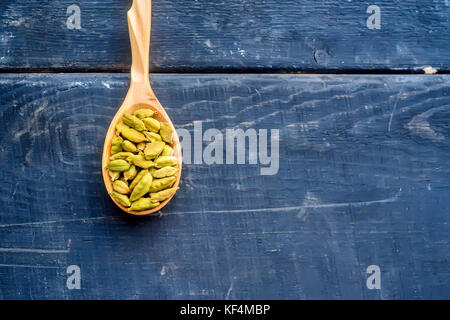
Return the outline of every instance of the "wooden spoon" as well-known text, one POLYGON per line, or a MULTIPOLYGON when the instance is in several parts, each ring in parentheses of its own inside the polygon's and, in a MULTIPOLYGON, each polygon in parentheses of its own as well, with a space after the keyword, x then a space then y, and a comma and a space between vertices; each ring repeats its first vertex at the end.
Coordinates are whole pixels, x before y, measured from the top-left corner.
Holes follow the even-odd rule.
MULTIPOLYGON (((178 167, 177 180, 172 187, 178 187, 180 179, 182 166, 182 160, 181 149, 178 136, 170 119, 163 107, 156 97, 150 85, 149 78, 149 52, 151 28, 151 0, 133 0, 133 4, 127 14, 132 55, 131 78, 130 86, 124 102, 115 115, 110 125, 105 138, 103 152, 102 161, 103 179, 107 190, 109 194, 113 191, 112 186, 112 182, 107 169, 104 169, 108 163, 111 152, 111 141, 115 134, 115 128, 124 113, 131 114, 137 109, 144 108, 149 108, 156 112, 154 118, 162 122, 167 122, 172 128, 174 133, 173 138, 172 147, 174 151, 174 155, 178 160, 178 167)), ((146 215, 158 211, 162 208, 170 201, 172 196, 164 201, 158 207, 144 211, 130 211, 112 198, 111 199, 125 212, 136 215, 146 215)))

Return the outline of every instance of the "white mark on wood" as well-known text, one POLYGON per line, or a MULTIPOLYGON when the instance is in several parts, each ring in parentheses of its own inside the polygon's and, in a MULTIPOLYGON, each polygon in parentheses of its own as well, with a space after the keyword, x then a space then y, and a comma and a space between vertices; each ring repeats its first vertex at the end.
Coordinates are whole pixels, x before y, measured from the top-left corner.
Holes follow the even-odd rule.
POLYGON ((437 107, 427 110, 427 111, 415 116, 406 126, 406 127, 410 132, 412 134, 423 138, 432 140, 437 141, 441 141, 446 138, 441 134, 436 132, 432 129, 428 120, 431 116, 438 112, 443 111, 449 110, 449 106, 440 106, 442 107, 437 107))
POLYGON ((19 182, 16 182, 14 188, 14 189, 10 197, 12 199, 15 195, 17 191, 17 188, 19 184, 19 182))
POLYGON ((109 84, 110 83, 108 83, 104 81, 102 83, 104 87, 108 88, 109 90, 111 88, 109 84))
POLYGON ((429 75, 437 73, 438 70, 437 69, 432 67, 433 66, 428 66, 423 68, 424 73, 429 75))
MULTIPOLYGON (((174 212, 165 213, 161 212, 161 216, 166 215, 196 214, 211 213, 209 214, 240 213, 269 212, 286 212, 293 211, 297 212, 304 208, 311 208, 315 209, 326 208, 351 207, 361 207, 376 204, 391 203, 397 201, 397 200, 402 190, 401 188, 398 193, 391 197, 383 199, 377 200, 354 202, 331 203, 319 204, 310 204, 298 206, 285 207, 265 208, 242 209, 238 210, 204 210, 196 211, 174 212)), ((119 219, 123 217, 121 216, 109 216, 86 218, 59 220, 55 220, 35 222, 8 224, 0 225, 0 228, 17 227, 39 226, 49 224, 60 224, 76 222, 85 222, 99 220, 119 219)))
POLYGON ((234 279, 232 278, 230 278, 230 285, 225 297, 225 300, 229 300, 231 293, 233 289, 234 283, 234 279))
MULTIPOLYGON (((16 36, 11 33, 13 32, 4 32, 4 33, 0 35, 0 42, 4 42, 5 43, 9 42, 10 39, 14 39, 16 36)), ((6 59, 6 57, 1 57, 4 59, 6 59)))
POLYGON ((209 290, 205 289, 201 289, 197 291, 193 290, 189 290, 189 295, 192 296, 204 296, 209 295, 209 290))
POLYGON ((21 25, 25 20, 25 19, 21 17, 21 18, 9 22, 8 25, 17 27, 21 25))
POLYGON ((320 204, 320 200, 312 193, 308 191, 306 195, 301 208, 297 216, 299 218, 303 221, 306 221, 307 217, 307 209, 311 206, 316 206, 320 204))
POLYGON ((213 47, 212 46, 212 44, 210 40, 208 38, 205 42, 205 45, 209 48, 213 47))
POLYGON ((67 244, 67 248, 65 249, 45 249, 25 248, 0 248, 0 252, 13 253, 29 253, 50 254, 61 254, 61 253, 65 254, 70 253, 71 239, 69 239, 67 244))
POLYGON ((32 119, 28 120, 28 125, 24 129, 17 132, 15 134, 13 138, 14 141, 18 141, 22 135, 29 132, 30 133, 32 137, 41 135, 43 133, 42 132, 36 129, 40 114, 45 108, 45 105, 43 105, 39 107, 33 112, 33 116, 32 119))
POLYGON ((388 132, 392 131, 391 130, 391 127, 394 115, 396 111, 399 99, 402 95, 404 84, 403 84, 400 90, 400 93, 397 95, 396 100, 394 104, 394 106, 390 115, 388 126, 388 132))
POLYGON ((43 221, 35 222, 19 223, 13 224, 6 224, 0 225, 0 228, 17 227, 37 226, 51 224, 59 224, 75 222, 83 222, 99 220, 118 219, 122 217, 120 216, 111 216, 107 217, 103 217, 81 218, 74 219, 56 220, 43 221))
POLYGON ((7 17, 8 17, 5 23, 8 26, 18 27, 22 25, 23 22, 25 22, 25 18, 23 16, 23 12, 24 11, 15 9, 15 4, 7 6, 9 7, 4 11, 7 13, 7 17))
POLYGON ((166 266, 162 266, 162 268, 160 272, 161 277, 162 276, 166 275, 168 268, 166 266))
POLYGON ((0 252, 13 253, 31 253, 48 254, 52 254, 69 253, 71 249, 38 249, 18 248, 0 248, 0 252))
POLYGON ((237 51, 240 55, 244 57, 246 55, 246 51, 240 48, 238 48, 237 51))
POLYGON ((197 211, 175 212, 165 213, 164 215, 187 214, 191 214, 210 213, 212 214, 239 213, 270 212, 286 212, 293 211, 297 212, 303 208, 307 209, 310 208, 314 209, 327 208, 354 207, 362 207, 371 205, 376 204, 391 203, 397 201, 402 190, 401 188, 394 196, 387 198, 377 200, 354 202, 331 203, 317 204, 310 204, 298 206, 285 207, 265 208, 244 209, 236 210, 207 210, 197 211))
POLYGON ((10 267, 14 268, 18 267, 23 268, 43 269, 58 269, 58 267, 50 266, 32 265, 27 265, 9 264, 0 264, 0 267, 10 267))
POLYGON ((39 137, 43 135, 48 136, 49 134, 49 128, 47 122, 44 128, 42 130, 42 126, 39 125, 39 121, 41 118, 41 114, 45 109, 47 105, 47 102, 37 108, 33 113, 32 118, 25 122, 23 122, 24 128, 16 132, 13 137, 13 141, 18 141, 23 135, 28 134, 30 138, 32 138, 31 142, 31 146, 25 155, 25 159, 28 164, 32 162, 31 156, 33 152, 35 143, 35 137, 39 137))
MULTIPOLYGON (((419 63, 419 60, 418 62, 417 58, 411 50, 409 46, 405 43, 398 43, 397 45, 396 43, 396 48, 398 55, 405 57, 412 60, 414 63, 419 63)), ((390 62, 391 61, 386 61, 386 64, 389 64, 390 62)))

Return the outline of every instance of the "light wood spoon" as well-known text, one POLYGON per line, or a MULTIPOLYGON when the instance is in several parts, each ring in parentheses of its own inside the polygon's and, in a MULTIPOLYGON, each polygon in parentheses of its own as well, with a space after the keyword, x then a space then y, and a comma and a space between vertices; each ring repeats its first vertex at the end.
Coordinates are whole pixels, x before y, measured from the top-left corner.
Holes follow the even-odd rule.
MULTIPOLYGON (((167 122, 172 128, 174 133, 173 138, 172 147, 174 151, 174 155, 178 160, 178 168, 177 179, 172 187, 178 187, 181 175, 182 163, 181 149, 178 136, 170 119, 163 107, 156 97, 150 85, 149 78, 149 54, 151 27, 151 0, 133 0, 133 4, 127 14, 132 55, 131 78, 130 86, 124 102, 115 115, 110 125, 105 138, 103 151, 102 162, 103 179, 109 195, 113 191, 112 186, 112 182, 107 169, 105 168, 109 161, 111 153, 111 143, 115 133, 115 127, 121 119, 124 113, 131 114, 138 109, 145 108, 149 108, 156 112, 154 118, 162 122, 167 122)), ((162 208, 170 201, 172 196, 164 201, 158 207, 144 211, 130 211, 112 198, 111 199, 125 212, 136 215, 147 215, 158 211, 162 208)))

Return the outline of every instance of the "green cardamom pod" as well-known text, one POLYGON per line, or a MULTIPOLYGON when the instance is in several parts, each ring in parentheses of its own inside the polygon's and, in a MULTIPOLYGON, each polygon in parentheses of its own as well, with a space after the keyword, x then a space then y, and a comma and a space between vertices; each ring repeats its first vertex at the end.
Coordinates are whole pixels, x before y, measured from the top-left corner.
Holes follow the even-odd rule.
POLYGON ((136 176, 131 183, 129 187, 130 187, 130 191, 131 189, 132 191, 137 184, 142 178, 144 176, 149 172, 147 169, 142 169, 136 176))
POLYGON ((130 165, 127 161, 120 159, 118 160, 116 160, 110 161, 106 167, 108 169, 112 171, 125 171, 129 169, 130 165))
POLYGON ((134 115, 135 116, 140 119, 152 117, 155 113, 154 111, 150 109, 142 108, 137 110, 133 113, 134 115))
POLYGON ((142 142, 147 141, 147 139, 145 135, 138 131, 134 129, 128 127, 124 127, 121 131, 121 135, 126 139, 131 141, 135 143, 139 143, 142 142))
POLYGON ((163 152, 162 150, 161 156, 172 156, 173 154, 173 150, 170 146, 166 144, 164 147, 163 152))
POLYGON ((113 191, 109 194, 116 202, 132 211, 141 211, 154 208, 173 196, 179 188, 172 187, 176 181, 179 170, 178 165, 178 159, 174 156, 174 151, 171 145, 174 133, 173 127, 166 122, 161 122, 153 118, 156 112, 148 108, 141 108, 130 114, 123 114, 121 121, 117 123, 115 135, 112 139, 110 161, 106 167, 112 182, 113 191))
POLYGON ((144 154, 146 159, 148 160, 153 159, 159 156, 163 150, 165 143, 161 141, 156 141, 147 144, 145 149, 144 150, 144 154))
POLYGON ((122 147, 121 144, 123 140, 122 137, 118 136, 114 136, 112 139, 111 144, 111 154, 115 154, 122 151, 122 147))
POLYGON ((151 174, 147 173, 137 184, 134 188, 131 194, 130 199, 132 201, 134 201, 140 198, 149 192, 150 188, 152 185, 152 178, 151 174))
POLYGON ((146 169, 156 166, 154 162, 150 160, 146 160, 144 155, 139 154, 137 155, 133 155, 128 157, 127 160, 128 161, 136 166, 146 169))
POLYGON ((156 207, 161 203, 157 202, 154 202, 149 198, 141 198, 138 200, 133 202, 130 207, 129 210, 134 211, 142 211, 155 208, 156 207))
POLYGON ((160 179, 156 179, 152 181, 152 184, 150 189, 149 192, 154 193, 162 190, 172 186, 175 181, 176 181, 176 177, 174 176, 170 176, 172 177, 168 177, 160 179))
POLYGON ((131 165, 129 169, 123 173, 124 178, 126 181, 133 180, 137 174, 137 170, 135 165, 131 165))
POLYGON ((178 160, 176 157, 172 156, 160 156, 154 161, 156 165, 157 168, 160 168, 168 166, 174 166, 178 164, 178 160))
POLYGON ((117 180, 113 182, 112 186, 114 191, 115 191, 121 194, 129 194, 130 192, 130 191, 129 187, 127 183, 121 180, 117 180))
POLYGON ((160 129, 160 122, 157 120, 153 118, 143 118, 142 121, 147 129, 153 132, 158 133, 158 132, 160 129))
POLYGON ((127 195, 121 194, 117 192, 114 191, 110 193, 110 196, 120 204, 125 207, 127 207, 127 208, 131 206, 131 203, 127 195))
POLYGON ((129 128, 129 127, 125 125, 121 120, 116 126, 116 131, 119 135, 121 133, 124 128, 129 128))
POLYGON ((173 130, 169 123, 162 122, 160 125, 160 134, 162 138, 162 140, 168 143, 172 143, 173 134, 173 130))
POLYGON ((134 153, 137 152, 137 148, 135 144, 127 140, 126 140, 122 142, 122 146, 123 150, 134 153))
POLYGON ((147 140, 148 141, 153 142, 158 141, 162 141, 162 139, 160 135, 156 133, 147 131, 144 131, 144 134, 147 140))
POLYGON ((135 129, 138 131, 142 131, 146 128, 142 120, 133 115, 125 114, 122 117, 122 119, 123 123, 130 127, 135 129))
POLYGON ((152 171, 151 173, 154 178, 162 178, 171 176, 175 175, 178 171, 178 168, 169 166, 165 167, 163 167, 163 168, 152 171))
POLYGON ((110 178, 111 178, 111 181, 115 181, 115 180, 119 179, 121 172, 119 171, 112 171, 108 170, 110 178))
POLYGON ((156 193, 152 193, 151 192, 150 197, 153 202, 155 202, 163 201, 170 197, 174 195, 175 193, 179 188, 175 187, 176 188, 171 188, 160 191, 156 193))
POLYGON ((144 142, 139 143, 137 144, 137 148, 138 150, 143 151, 145 149, 146 145, 146 143, 144 142))
POLYGON ((121 159, 123 160, 134 154, 130 152, 120 152, 115 154, 111 156, 110 157, 110 161, 115 160, 121 159))

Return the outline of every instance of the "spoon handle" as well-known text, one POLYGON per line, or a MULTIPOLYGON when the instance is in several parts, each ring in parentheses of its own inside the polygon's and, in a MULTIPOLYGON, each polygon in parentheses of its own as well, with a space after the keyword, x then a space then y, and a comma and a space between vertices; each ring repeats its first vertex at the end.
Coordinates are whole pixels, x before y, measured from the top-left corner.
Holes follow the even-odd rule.
POLYGON ((131 76, 131 87, 136 86, 141 87, 142 85, 150 89, 149 76, 149 52, 151 28, 151 0, 133 0, 133 3, 127 14, 130 40, 131 44, 132 57, 131 76))

